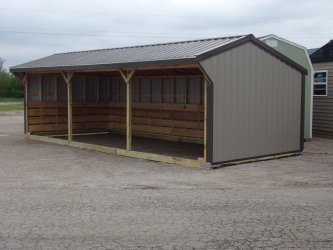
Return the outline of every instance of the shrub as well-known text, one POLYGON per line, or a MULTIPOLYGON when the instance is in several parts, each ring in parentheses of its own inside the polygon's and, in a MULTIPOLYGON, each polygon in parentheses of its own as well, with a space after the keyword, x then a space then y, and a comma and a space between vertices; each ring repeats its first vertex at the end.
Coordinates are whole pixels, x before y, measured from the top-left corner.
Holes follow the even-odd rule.
POLYGON ((22 98, 24 95, 23 86, 17 78, 16 78, 11 74, 7 72, 3 71, 1 72, 0 73, 0 97, 4 97, 11 98, 11 97, 16 98, 22 98))

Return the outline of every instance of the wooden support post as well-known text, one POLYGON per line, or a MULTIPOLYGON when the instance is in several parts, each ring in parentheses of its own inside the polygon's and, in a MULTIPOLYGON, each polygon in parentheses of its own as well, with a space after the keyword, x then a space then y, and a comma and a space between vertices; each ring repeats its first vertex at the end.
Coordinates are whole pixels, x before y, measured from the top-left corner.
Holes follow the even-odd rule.
POLYGON ((130 80, 127 84, 126 82, 126 135, 127 133, 126 140, 126 149, 130 151, 131 149, 132 134, 131 121, 131 109, 132 111, 131 105, 132 103, 131 98, 132 94, 130 80))
POLYGON ((133 76, 135 72, 135 70, 134 69, 126 72, 126 73, 122 70, 120 69, 119 71, 122 77, 126 84, 126 150, 131 151, 132 137, 132 123, 131 115, 132 107, 131 109, 132 104, 131 85, 131 79, 133 76))
POLYGON ((73 127, 72 126, 72 84, 70 80, 67 84, 67 91, 68 99, 67 97, 68 103, 68 142, 71 142, 72 140, 73 127))
POLYGON ((29 124, 28 117, 28 77, 27 79, 28 73, 25 73, 25 74, 23 78, 22 82, 24 86, 24 130, 25 134, 28 134, 29 130, 28 125, 29 124))
POLYGON ((66 73, 62 72, 62 74, 64 78, 67 85, 67 97, 68 115, 68 142, 69 144, 72 140, 73 129, 72 122, 72 81, 71 81, 74 74, 74 72, 66 73))
POLYGON ((205 76, 204 81, 204 160, 206 163, 207 159, 206 147, 207 143, 207 79, 205 76))

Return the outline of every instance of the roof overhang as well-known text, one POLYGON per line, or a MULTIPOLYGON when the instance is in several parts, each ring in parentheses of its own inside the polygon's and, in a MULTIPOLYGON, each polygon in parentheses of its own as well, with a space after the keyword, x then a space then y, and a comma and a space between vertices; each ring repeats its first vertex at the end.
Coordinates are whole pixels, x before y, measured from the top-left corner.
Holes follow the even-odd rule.
POLYGON ((185 67, 188 65, 198 65, 200 61, 236 47, 246 43, 251 42, 277 58, 295 69, 299 71, 303 74, 308 74, 307 69, 298 64, 269 46, 263 42, 256 38, 251 34, 234 41, 222 46, 212 49, 201 54, 196 55, 195 57, 187 58, 164 60, 146 61, 132 62, 120 63, 104 64, 86 65, 64 66, 47 67, 21 68, 14 67, 10 68, 10 71, 15 74, 16 73, 35 72, 49 72, 72 71, 76 72, 85 71, 113 71, 121 69, 148 69, 151 67, 158 67, 162 68, 171 67, 185 67))
POLYGON ((160 67, 164 68, 171 67, 169 68, 182 66, 186 67, 187 65, 192 66, 198 63, 196 58, 189 58, 187 59, 178 59, 155 61, 148 61, 136 62, 120 63, 106 64, 84 65, 67 66, 47 67, 25 68, 10 68, 10 72, 14 73, 31 72, 50 72, 71 71, 79 72, 82 71, 116 71, 120 69, 150 69, 153 67, 160 67))

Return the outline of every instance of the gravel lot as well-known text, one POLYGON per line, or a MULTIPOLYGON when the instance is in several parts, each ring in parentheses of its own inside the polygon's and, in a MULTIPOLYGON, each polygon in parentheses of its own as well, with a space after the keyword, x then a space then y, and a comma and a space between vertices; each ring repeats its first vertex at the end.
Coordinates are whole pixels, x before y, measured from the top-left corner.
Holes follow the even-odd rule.
POLYGON ((136 249, 140 248, 173 249, 221 249, 268 248, 333 249, 333 140, 317 138, 306 144, 306 150, 303 156, 228 167, 216 170, 195 169, 117 156, 28 140, 23 137, 23 115, 7 113, 0 116, 0 249, 136 249))

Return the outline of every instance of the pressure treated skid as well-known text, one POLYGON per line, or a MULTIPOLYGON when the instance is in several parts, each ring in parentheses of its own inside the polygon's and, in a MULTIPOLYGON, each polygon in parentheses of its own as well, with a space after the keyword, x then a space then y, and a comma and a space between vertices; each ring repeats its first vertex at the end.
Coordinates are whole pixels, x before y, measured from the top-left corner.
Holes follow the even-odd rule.
POLYGON ((236 37, 196 40, 183 42, 132 47, 106 50, 77 52, 54 55, 11 68, 12 72, 23 81, 25 88, 25 130, 28 137, 32 139, 89 149, 120 155, 196 167, 201 166, 208 167, 298 154, 303 151, 304 127, 304 77, 306 70, 300 66, 250 35, 236 37), (159 139, 161 143, 168 141, 186 142, 202 145, 202 151, 193 159, 153 153, 133 150, 132 135, 142 137, 159 139), (75 141, 73 134, 91 133, 102 132, 123 134, 126 147, 121 148, 75 141), (66 140, 54 137, 67 134, 66 140))

